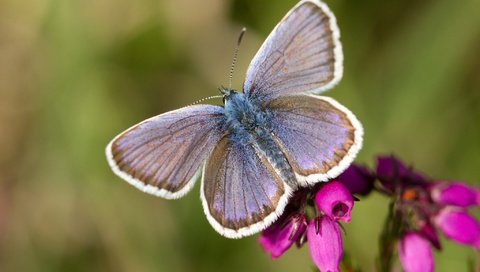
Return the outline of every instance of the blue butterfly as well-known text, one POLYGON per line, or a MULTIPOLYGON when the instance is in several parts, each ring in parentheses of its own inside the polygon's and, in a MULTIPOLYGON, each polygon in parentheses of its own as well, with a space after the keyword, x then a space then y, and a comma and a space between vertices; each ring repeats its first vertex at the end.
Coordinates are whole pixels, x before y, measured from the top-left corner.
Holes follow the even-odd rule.
POLYGON ((362 145, 363 129, 356 117, 346 108, 331 98, 312 95, 328 90, 338 83, 343 73, 343 54, 335 17, 325 4, 317 0, 303 0, 290 10, 268 37, 253 59, 248 69, 242 93, 226 87, 222 89, 225 106, 209 105, 193 105, 165 113, 146 120, 130 128, 113 139, 105 149, 110 166, 117 175, 142 191, 168 199, 180 198, 190 191, 201 173, 201 200, 208 220, 216 231, 228 238, 239 238, 257 233, 272 224, 282 213, 292 193, 297 189, 335 178, 351 164, 362 145))

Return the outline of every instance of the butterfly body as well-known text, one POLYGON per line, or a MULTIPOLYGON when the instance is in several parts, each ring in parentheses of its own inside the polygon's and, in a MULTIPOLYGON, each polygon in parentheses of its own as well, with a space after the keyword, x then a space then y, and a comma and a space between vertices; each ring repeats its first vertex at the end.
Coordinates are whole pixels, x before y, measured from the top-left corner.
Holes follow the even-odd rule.
POLYGON ((257 233, 272 224, 283 212, 293 192, 297 189, 335 178, 351 164, 362 145, 363 129, 360 123, 350 111, 332 98, 312 95, 330 89, 339 82, 343 73, 343 56, 336 19, 327 6, 319 0, 302 0, 281 20, 261 47, 248 68, 242 92, 229 89, 222 89, 225 106, 195 105, 171 111, 148 119, 128 129, 113 139, 106 148, 107 159, 113 171, 119 176, 142 191, 168 199, 180 198, 190 191, 201 173, 200 197, 207 219, 216 231, 228 238, 239 238, 257 233))
POLYGON ((296 188, 296 178, 294 173, 279 145, 275 140, 273 135, 273 131, 270 125, 273 113, 267 108, 263 108, 252 103, 244 93, 237 92, 232 90, 227 90, 224 95, 225 107, 225 113, 229 140, 232 145, 250 145, 254 147, 257 152, 261 152, 264 157, 276 168, 280 175, 292 188, 296 188))

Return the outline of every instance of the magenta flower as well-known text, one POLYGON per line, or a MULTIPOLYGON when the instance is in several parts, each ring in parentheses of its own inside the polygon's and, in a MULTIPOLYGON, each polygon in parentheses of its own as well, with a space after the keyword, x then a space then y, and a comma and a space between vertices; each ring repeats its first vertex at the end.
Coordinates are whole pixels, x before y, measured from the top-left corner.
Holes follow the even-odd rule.
POLYGON ((368 195, 372 191, 374 186, 375 176, 371 173, 369 169, 365 167, 352 164, 349 168, 348 168, 336 179, 340 182, 353 194, 356 194, 364 196, 368 195))
POLYGON ((404 218, 400 230, 404 230, 399 251, 402 265, 406 271, 424 271, 428 267, 432 267, 433 258, 425 258, 430 255, 431 245, 441 250, 441 245, 437 234, 437 230, 441 231, 447 238, 461 244, 470 246, 479 249, 480 239, 480 225, 478 221, 467 213, 466 208, 479 206, 479 190, 459 182, 436 181, 427 178, 423 175, 406 166, 394 156, 378 158, 377 175, 381 185, 381 191, 388 195, 395 196, 397 200, 395 213, 397 217, 404 218), (410 249, 412 253, 418 250, 418 254, 409 254, 410 249))
POLYGON ((399 255, 400 261, 405 272, 429 272, 434 271, 434 259, 432 249, 430 243, 421 235, 417 233, 413 232, 408 232, 403 235, 398 246, 399 255))
POLYGON ((437 182, 433 187, 432 185, 431 194, 432 198, 435 202, 446 205, 451 205, 461 207, 480 206, 480 191, 477 189, 458 182, 449 183, 447 182, 437 182))
POLYGON ((281 219, 271 226, 265 230, 263 232, 259 239, 259 242, 267 252, 271 255, 273 259, 280 257, 286 251, 302 236, 306 229, 307 223, 305 215, 302 213, 296 213, 286 217, 285 219, 281 219))
POLYGON ((340 271, 339 267, 343 254, 343 248, 341 232, 337 222, 333 220, 328 216, 321 216, 310 221, 307 230, 307 239, 309 244, 309 248, 312 259, 316 266, 323 272, 335 272, 340 271))
POLYGON ((471 246, 480 249, 479 245, 480 241, 480 225, 474 218, 464 211, 449 207, 446 207, 436 215, 435 219, 435 223, 448 239, 452 240, 458 243, 471 246))
POLYGON ((319 189, 315 196, 315 203, 320 210, 326 215, 332 219, 346 222, 350 222, 351 218, 351 212, 353 208, 354 204, 354 200, 352 195, 348 189, 344 185, 338 181, 331 181, 326 184, 319 189))
MULTIPOLYGON (((391 198, 392 203, 381 239, 382 247, 379 260, 379 271, 392 271, 394 255, 398 252, 401 265, 405 272, 434 271, 433 249, 442 250, 439 236, 440 232, 447 238, 460 244, 480 249, 480 223, 468 213, 468 209, 480 206, 480 189, 458 182, 439 181, 431 179, 407 166, 393 156, 378 158, 376 172, 372 173, 368 168, 356 165, 352 165, 342 174, 334 180, 307 188, 300 188, 290 200, 284 213, 279 219, 262 233, 259 242, 274 259, 280 257, 294 244, 300 247, 307 242, 313 263, 323 272, 332 272, 339 271, 344 253, 340 221, 347 222, 351 221, 355 198, 352 194, 366 195, 375 190, 391 198)), ((355 271, 347 261, 341 265, 355 271)))
POLYGON ((330 272, 338 271, 342 259, 343 253, 342 237, 338 221, 350 222, 351 218, 351 214, 354 204, 354 200, 352 195, 348 189, 339 181, 334 180, 327 183, 323 183, 311 188, 303 188, 296 192, 287 206, 286 211, 277 221, 265 230, 264 230, 258 241, 262 246, 273 258, 277 258, 284 254, 295 242, 300 247, 307 241, 313 262, 323 272, 332 271, 330 272), (306 211, 307 207, 316 212, 310 219, 306 217, 306 211))
POLYGON ((377 168, 376 172, 377 176, 384 188, 388 191, 392 192, 395 190, 395 186, 399 183, 402 183, 402 185, 420 185, 424 184, 425 180, 422 174, 415 172, 411 169, 407 167, 399 160, 392 156, 385 157, 381 156, 377 158, 377 168))

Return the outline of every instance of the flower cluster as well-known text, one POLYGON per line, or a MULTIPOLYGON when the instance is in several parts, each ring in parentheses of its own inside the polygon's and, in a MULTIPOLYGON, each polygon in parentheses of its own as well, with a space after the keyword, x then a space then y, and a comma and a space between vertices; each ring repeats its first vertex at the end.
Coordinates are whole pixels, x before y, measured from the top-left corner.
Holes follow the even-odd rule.
POLYGON ((434 180, 427 178, 422 174, 413 170, 394 157, 378 157, 376 174, 380 182, 379 190, 394 199, 393 212, 393 217, 398 218, 398 224, 394 227, 397 231, 394 238, 399 238, 398 251, 401 264, 406 272, 427 271, 434 271, 434 262, 432 248, 442 249, 437 231, 442 231, 446 238, 458 243, 480 249, 480 223, 468 213, 468 209, 480 206, 480 190, 459 182, 449 182, 441 180, 434 180))
POLYGON ((352 210, 354 206, 354 198, 351 193, 366 194, 372 189, 373 179, 363 167, 352 166, 337 179, 311 188, 304 188, 296 192, 287 206, 283 215, 272 225, 263 232, 259 240, 264 249, 271 254, 272 258, 278 258, 295 243, 300 247, 307 241, 312 259, 316 266, 322 271, 340 271, 339 268, 343 254, 342 232, 338 222, 350 222, 352 210), (366 182, 348 182, 353 179, 366 182))
POLYGON ((381 239, 383 247, 380 257, 379 270, 391 271, 392 259, 396 249, 405 272, 434 271, 433 248, 442 249, 438 232, 442 232, 445 237, 458 243, 480 249, 480 223, 468 213, 468 209, 480 206, 480 190, 460 182, 451 182, 430 179, 418 172, 414 171, 393 156, 378 157, 376 170, 372 171, 365 167, 352 165, 336 179, 310 188, 301 188, 291 199, 283 215, 272 225, 263 232, 259 240, 264 249, 271 254, 272 258, 278 258, 294 244, 300 247, 307 242, 313 262, 322 271, 338 271, 343 257, 342 233, 339 222, 349 222, 354 205, 355 195, 365 196, 375 190, 391 198, 391 207, 381 239))

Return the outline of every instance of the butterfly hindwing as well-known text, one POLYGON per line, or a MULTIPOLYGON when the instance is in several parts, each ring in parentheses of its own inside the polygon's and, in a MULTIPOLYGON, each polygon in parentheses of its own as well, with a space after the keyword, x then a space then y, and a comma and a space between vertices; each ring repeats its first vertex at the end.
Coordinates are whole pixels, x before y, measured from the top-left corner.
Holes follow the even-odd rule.
POLYGON ((244 91, 252 101, 263 102, 281 96, 303 93, 318 93, 331 88, 341 79, 343 71, 343 56, 339 36, 340 36, 335 17, 325 4, 316 0, 304 0, 298 4, 285 16, 268 37, 253 59, 248 69, 244 86, 244 91))
POLYGON ((224 133, 224 109, 218 106, 208 105, 195 105, 168 112, 149 119, 127 130, 115 138, 107 147, 106 152, 109 163, 115 173, 131 184, 143 191, 165 198, 179 198, 188 192, 192 187, 201 170, 201 166, 213 149, 224 133))
POLYGON ((230 238, 238 238, 256 233, 271 224, 283 211, 291 191, 271 164, 268 163, 266 158, 251 145, 232 144, 228 136, 221 140, 206 163, 202 180, 201 196, 203 207, 209 221, 216 230, 223 235, 230 238))
POLYGON ((312 95, 297 95, 277 98, 269 102, 267 106, 272 113, 271 121, 272 133, 277 140, 297 176, 298 181, 303 187, 321 181, 326 181, 337 176, 350 165, 362 145, 363 129, 356 117, 347 109, 331 98, 312 95))

